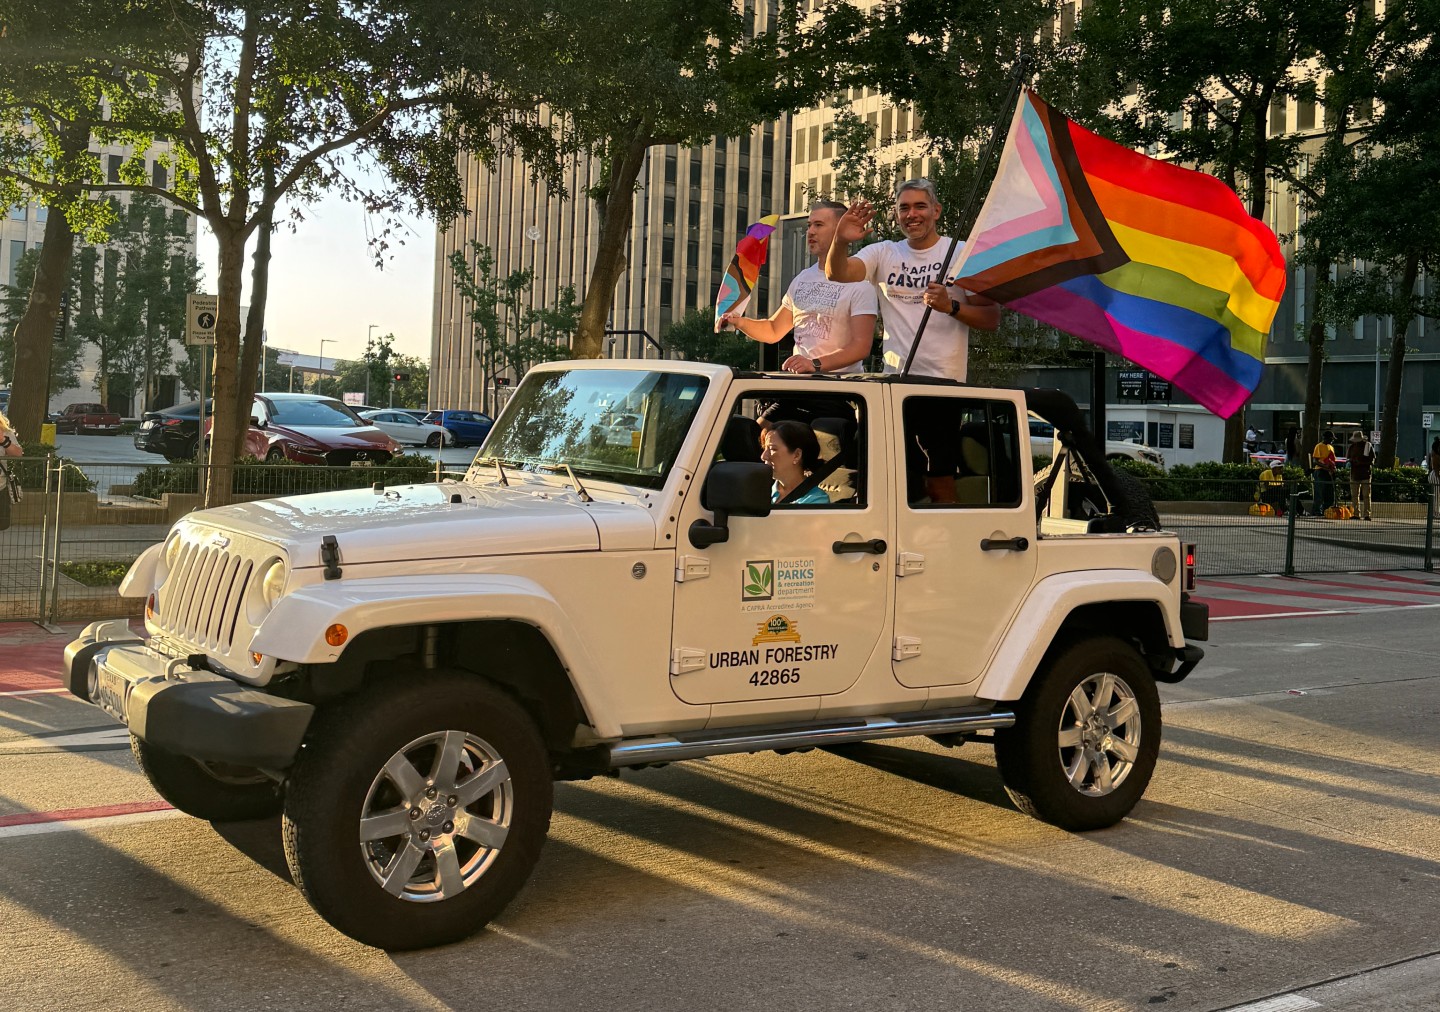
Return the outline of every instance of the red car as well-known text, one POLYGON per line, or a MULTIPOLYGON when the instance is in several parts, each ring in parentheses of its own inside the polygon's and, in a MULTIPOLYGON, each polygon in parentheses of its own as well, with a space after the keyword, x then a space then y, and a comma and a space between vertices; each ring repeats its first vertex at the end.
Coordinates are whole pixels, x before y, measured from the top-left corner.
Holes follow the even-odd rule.
POLYGON ((113 435, 118 433, 123 420, 119 414, 109 411, 103 405, 96 403, 75 403, 67 406, 54 420, 57 434, 74 434, 97 433, 113 435))
POLYGON ((289 460, 301 463, 338 466, 382 464, 401 451, 401 445, 376 427, 359 418, 349 407, 335 399, 317 395, 286 393, 260 393, 252 404, 251 423, 245 438, 245 454, 269 461, 289 460))

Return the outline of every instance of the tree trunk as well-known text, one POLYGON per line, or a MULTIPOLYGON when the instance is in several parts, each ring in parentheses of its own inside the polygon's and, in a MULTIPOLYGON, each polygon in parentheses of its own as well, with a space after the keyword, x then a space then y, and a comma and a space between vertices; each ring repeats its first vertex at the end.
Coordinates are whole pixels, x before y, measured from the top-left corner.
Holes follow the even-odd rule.
POLYGON ((620 275, 626 267, 625 250, 633 215, 634 188, 651 140, 643 124, 639 124, 623 149, 612 153, 607 182, 602 194, 597 195, 601 229, 597 253, 590 274, 572 352, 576 358, 598 358, 603 353, 605 328, 613 305, 614 293, 620 275))
POLYGON ((244 435, 248 430, 261 359, 264 352, 263 333, 268 292, 268 274, 271 258, 271 239, 273 227, 273 207, 264 213, 256 229, 257 242, 253 257, 251 299, 244 330, 243 350, 237 383, 235 422, 236 428, 235 458, 241 456, 244 450, 244 435))
POLYGON ((75 237, 62 205, 50 209, 34 280, 25 309, 14 331, 14 361, 9 408, 10 419, 23 444, 38 442, 50 395, 50 372, 61 297, 68 284, 75 237))
POLYGON ((1302 434, 1302 448, 1307 454, 1319 441, 1326 334, 1326 322, 1318 312, 1318 307, 1328 301, 1321 298, 1321 290, 1330 288, 1329 265, 1324 262, 1317 264, 1316 281, 1307 336, 1308 352, 1305 401, 1302 434))
POLYGON ((237 366, 240 348, 240 306, 244 253, 244 232, 225 220, 224 227, 215 231, 219 250, 218 308, 211 388, 214 410, 208 458, 210 468, 205 499, 206 509, 229 501, 238 433, 236 423, 237 366))
POLYGON ((1393 319, 1395 329, 1389 359, 1387 363, 1383 396, 1383 419, 1377 458, 1381 466, 1390 467, 1396 459, 1398 438, 1399 405, 1406 349, 1406 333, 1414 315, 1414 290, 1419 270, 1419 254, 1412 253, 1407 255, 1402 277, 1400 310, 1393 319))

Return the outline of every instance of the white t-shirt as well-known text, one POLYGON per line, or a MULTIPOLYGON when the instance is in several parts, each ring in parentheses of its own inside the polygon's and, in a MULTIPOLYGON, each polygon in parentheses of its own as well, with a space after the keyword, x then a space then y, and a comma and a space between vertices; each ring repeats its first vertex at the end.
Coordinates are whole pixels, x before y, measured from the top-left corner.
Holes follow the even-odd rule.
MULTIPOLYGON (((873 286, 864 282, 845 283, 827 280, 817 264, 813 264, 793 278, 781 305, 792 313, 795 353, 805 358, 812 358, 844 348, 850 340, 849 318, 855 315, 877 315, 877 302, 873 286)), ((846 373, 862 371, 863 363, 857 362, 833 372, 846 373)))
MULTIPOLYGON (((855 256, 865 265, 867 279, 878 288, 880 310, 885 330, 883 350, 885 373, 901 372, 909 354, 916 330, 925 311, 923 300, 927 285, 939 278, 942 261, 951 240, 942 236, 926 250, 916 250, 905 240, 879 242, 862 248, 855 256)), ((967 373, 969 328, 944 312, 931 312, 911 372, 916 375, 965 380, 967 373)), ((959 262, 965 244, 959 243, 951 260, 952 267, 959 262)), ((951 297, 959 301, 963 290, 951 287, 951 297)))

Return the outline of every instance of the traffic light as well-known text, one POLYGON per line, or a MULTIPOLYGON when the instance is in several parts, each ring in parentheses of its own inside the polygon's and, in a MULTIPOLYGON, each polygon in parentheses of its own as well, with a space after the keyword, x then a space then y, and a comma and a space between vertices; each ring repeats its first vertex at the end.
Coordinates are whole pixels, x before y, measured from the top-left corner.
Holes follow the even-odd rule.
POLYGON ((406 382, 410 378, 408 373, 398 372, 393 375, 394 382, 406 382))

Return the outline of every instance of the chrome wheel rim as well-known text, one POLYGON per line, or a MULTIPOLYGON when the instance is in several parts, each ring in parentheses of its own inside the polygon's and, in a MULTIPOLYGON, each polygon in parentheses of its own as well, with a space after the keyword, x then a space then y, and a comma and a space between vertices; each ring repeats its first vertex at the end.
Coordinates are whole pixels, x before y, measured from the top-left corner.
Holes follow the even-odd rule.
POLYGON ((1111 673, 1103 672, 1088 677, 1073 690, 1063 707, 1058 730, 1059 760, 1066 779, 1075 790, 1086 796, 1099 797, 1113 793, 1128 777, 1135 767, 1142 730, 1139 705, 1133 691, 1123 679, 1111 673))
POLYGON ((419 737, 393 754, 373 780, 365 799, 359 823, 360 850, 366 867, 375 882, 392 895, 411 902, 432 902, 452 898, 476 883, 494 863, 510 829, 514 807, 513 783, 503 758, 489 743, 464 731, 446 730, 419 737))

